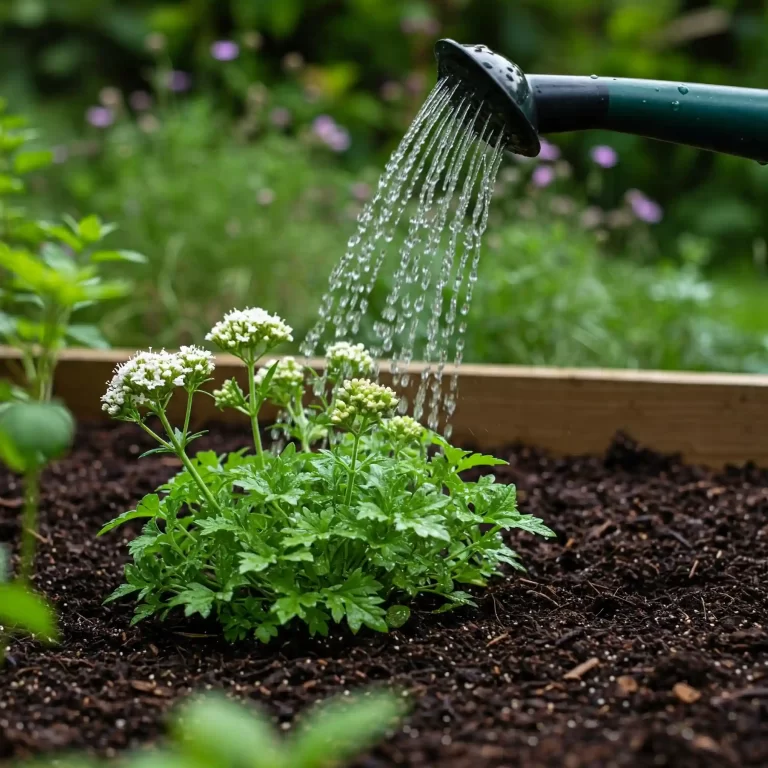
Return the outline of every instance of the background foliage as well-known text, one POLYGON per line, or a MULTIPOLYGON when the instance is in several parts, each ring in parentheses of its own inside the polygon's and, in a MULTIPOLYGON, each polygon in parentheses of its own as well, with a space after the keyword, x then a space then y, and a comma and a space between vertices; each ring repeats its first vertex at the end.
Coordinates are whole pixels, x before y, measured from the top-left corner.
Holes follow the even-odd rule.
MULTIPOLYGON (((310 321, 331 264, 339 257, 360 207, 386 158, 435 80, 433 41, 442 36, 485 43, 514 59, 527 71, 644 77, 761 87, 766 83, 768 3, 758 1, 634 0, 337 0, 136 0, 9 0, 0 7, 0 91, 16 110, 29 111, 57 156, 56 170, 31 187, 40 215, 63 209, 75 216, 90 211, 121 225, 121 240, 151 259, 132 301, 103 320, 106 336, 120 344, 177 343, 192 337, 225 307, 250 300, 294 317, 300 335, 310 321)), ((502 362, 767 370, 766 227, 762 211, 768 198, 768 170, 749 162, 625 136, 592 134, 557 136, 562 174, 538 201, 535 179, 499 192, 489 230, 479 289, 467 358, 502 362), (660 204, 664 219, 646 227, 631 226, 616 215, 630 189, 638 189, 660 204), (590 148, 610 143, 620 159, 597 183, 590 148), (612 214, 603 226, 584 227, 582 217, 595 208, 612 214), (563 217, 563 199, 576 213, 563 217)))

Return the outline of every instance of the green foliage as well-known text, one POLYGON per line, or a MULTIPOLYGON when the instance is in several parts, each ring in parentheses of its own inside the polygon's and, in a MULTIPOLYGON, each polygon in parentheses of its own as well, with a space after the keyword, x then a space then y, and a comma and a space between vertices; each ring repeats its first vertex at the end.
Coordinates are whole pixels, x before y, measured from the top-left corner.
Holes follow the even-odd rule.
POLYGON ((531 220, 500 228, 489 237, 482 267, 483 279, 478 282, 467 330, 467 359, 475 361, 577 367, 606 367, 675 370, 768 372, 768 328, 757 330, 744 329, 729 319, 740 300, 740 294, 707 279, 692 254, 682 267, 672 263, 644 266, 610 257, 599 247, 594 235, 562 219, 554 221, 531 220))
MULTIPOLYGON (((137 602, 134 623, 153 615, 162 619, 178 608, 188 616, 216 617, 230 641, 254 635, 266 644, 286 625, 303 622, 311 635, 328 635, 330 623, 345 622, 354 633, 365 627, 383 633, 408 621, 409 609, 399 603, 429 593, 441 601, 440 611, 473 603, 464 586, 484 586, 503 563, 522 570, 517 554, 506 545, 500 532, 516 529, 543 536, 555 535, 538 519, 518 512, 514 485, 496 485, 491 474, 472 482, 462 477, 463 471, 505 463, 493 457, 461 451, 408 418, 390 419, 398 401, 393 391, 369 381, 326 378, 316 404, 306 407, 303 388, 294 388, 281 429, 296 441, 275 452, 263 451, 258 429, 259 410, 274 388, 271 382, 294 378, 295 362, 289 359, 256 372, 257 352, 280 330, 284 338, 291 332, 281 319, 254 310, 229 313, 208 336, 229 349, 229 339, 238 337, 237 355, 247 364, 248 396, 240 389, 236 403, 214 394, 220 407, 231 407, 251 418, 255 455, 241 451, 221 456, 207 450, 190 459, 185 452, 187 428, 175 429, 165 415, 169 395, 143 383, 156 370, 178 370, 185 351, 150 359, 143 352, 116 374, 105 398, 105 408, 117 418, 135 422, 181 459, 185 470, 101 530, 101 535, 132 519, 147 518, 141 535, 128 546, 134 561, 125 568, 126 581, 108 600, 132 596, 137 602), (146 414, 157 415, 167 435, 163 439, 145 425, 146 414)), ((197 388, 181 375, 175 385, 188 390, 190 401, 197 388)), ((350 362, 361 352, 349 347, 350 362)))
POLYGON ((8 635, 21 633, 34 635, 46 642, 54 642, 57 637, 56 619, 53 610, 45 599, 33 593, 24 580, 10 581, 10 558, 6 547, 0 544, 0 667, 4 660, 8 635))
POLYGON ((26 148, 36 137, 36 133, 26 128, 26 121, 18 116, 6 115, 0 106, 0 276, 4 280, 0 289, 0 341, 17 347, 21 353, 23 365, 22 374, 31 398, 44 401, 50 399, 58 353, 71 342, 88 346, 103 346, 103 340, 96 326, 70 323, 72 315, 79 310, 126 295, 131 285, 124 281, 103 279, 98 265, 104 261, 143 261, 137 253, 102 249, 101 241, 115 229, 114 225, 103 224, 97 216, 89 215, 78 221, 66 216, 62 224, 32 219, 23 207, 12 204, 13 196, 25 190, 23 175, 46 167, 52 160, 51 151, 26 148))
POLYGON ((0 404, 0 460, 14 471, 26 472, 40 468, 52 460, 61 457, 68 449, 72 441, 74 432, 74 423, 71 413, 63 406, 57 403, 25 400, 0 404))
MULTIPOLYGON (((364 695, 358 695, 321 704, 303 718, 293 738, 283 739, 275 732, 267 718, 218 694, 192 698, 177 710, 171 724, 169 743, 161 748, 129 755, 117 763, 118 768, 323 768, 340 767, 370 748, 391 728, 396 726, 403 713, 403 706, 392 693, 369 692, 364 695)), ((63 764, 72 768, 96 768, 99 763, 75 756, 62 762, 60 758, 19 764, 17 768, 29 768, 63 764)))
POLYGON ((259 140, 247 142, 237 136, 230 120, 214 111, 209 99, 182 102, 161 112, 148 132, 146 121, 123 113, 118 123, 103 134, 97 157, 73 158, 63 167, 57 182, 63 201, 121 223, 126 246, 148 256, 148 264, 137 275, 137 286, 120 306, 98 313, 100 327, 113 344, 142 346, 150 335, 155 344, 172 346, 198 338, 229 306, 270 303, 280 312, 293 315, 302 333, 312 325, 322 286, 353 228, 360 205, 352 197, 353 176, 331 165, 309 140, 291 139, 268 127, 265 108, 259 114, 259 140))

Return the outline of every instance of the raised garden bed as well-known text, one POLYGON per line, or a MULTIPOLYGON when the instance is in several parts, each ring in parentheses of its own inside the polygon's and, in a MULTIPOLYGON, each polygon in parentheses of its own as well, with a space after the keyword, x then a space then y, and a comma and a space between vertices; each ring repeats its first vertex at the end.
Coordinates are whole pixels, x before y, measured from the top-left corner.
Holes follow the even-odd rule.
MULTIPOLYGON (((167 457, 136 458, 151 442, 132 425, 96 424, 82 427, 74 454, 49 469, 44 480, 37 584, 58 605, 63 642, 47 649, 26 640, 15 641, 0 677, 0 759, 78 747, 109 755, 158 737, 168 707, 194 689, 224 687, 260 704, 285 726, 310 702, 385 679, 405 689, 414 708, 404 727, 357 765, 458 766, 763 766, 768 764, 768 631, 764 628, 768 596, 768 470, 721 468, 750 460, 768 467, 768 380, 756 377, 561 372, 479 367, 463 371, 455 441, 490 449, 511 464, 494 470, 499 480, 518 484, 521 509, 543 518, 559 535, 550 542, 523 535, 513 540, 530 572, 500 580, 480 596, 480 606, 437 617, 417 602, 412 622, 388 635, 334 631, 329 640, 309 640, 299 632, 268 648, 251 641, 230 646, 212 636, 216 628, 201 621, 129 626, 131 605, 101 603, 121 581, 127 541, 137 533, 137 524, 96 540, 100 526, 162 483, 176 467, 167 457), (719 467, 708 471, 636 446, 620 429, 656 450, 681 450, 688 461, 719 467), (554 458, 539 448, 558 453, 599 454, 598 458, 554 458)), ((59 392, 82 420, 99 418, 98 400, 116 358, 70 352, 57 371, 59 392)), ((0 472, 0 541, 16 538, 21 487, 12 475, 0 472)), ((196 446, 226 451, 247 442, 246 426, 223 425, 196 446)), ((225 360, 216 375, 232 375, 225 360)))

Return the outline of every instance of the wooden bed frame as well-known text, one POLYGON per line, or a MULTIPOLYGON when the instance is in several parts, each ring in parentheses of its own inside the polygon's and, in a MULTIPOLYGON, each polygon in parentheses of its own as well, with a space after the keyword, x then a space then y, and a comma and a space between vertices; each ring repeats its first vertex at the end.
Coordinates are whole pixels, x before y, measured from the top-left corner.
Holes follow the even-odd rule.
MULTIPOLYGON (((751 461, 768 467, 768 376, 542 368, 511 366, 463 365, 460 370, 458 407, 453 419, 453 442, 479 448, 496 448, 517 440, 561 454, 601 453, 617 432, 621 429, 649 448, 681 454, 686 461, 715 467, 751 461)), ((99 402, 114 367, 132 354, 123 350, 97 351, 74 349, 63 352, 56 374, 55 392, 82 422, 106 419, 99 402)), ((200 398, 195 408, 196 425, 214 420, 227 421, 242 417, 232 412, 217 412, 210 398, 200 398)), ((216 381, 235 376, 242 384, 244 369, 237 359, 224 355, 217 358, 216 381)), ((11 376, 19 355, 10 348, 0 347, 0 376, 11 376)), ((415 381, 423 367, 420 363, 408 366, 415 381)))

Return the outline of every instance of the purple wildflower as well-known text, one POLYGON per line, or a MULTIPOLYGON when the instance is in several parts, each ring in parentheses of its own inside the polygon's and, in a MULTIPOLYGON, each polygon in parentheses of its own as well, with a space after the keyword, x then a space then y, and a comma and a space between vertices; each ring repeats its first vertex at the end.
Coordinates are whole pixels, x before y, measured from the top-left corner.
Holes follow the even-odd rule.
POLYGON ((129 99, 129 103, 132 109, 138 112, 149 110, 152 106, 152 98, 150 94, 145 91, 139 91, 131 92, 129 99))
POLYGON ((532 181, 535 186, 539 188, 544 188, 550 185, 555 180, 555 172, 552 166, 546 165, 539 165, 533 172, 532 177, 532 181))
POLYGON ((612 147, 605 145, 600 145, 592 148, 590 155, 593 161, 599 166, 606 169, 614 167, 618 162, 618 154, 612 147))
POLYGON ((106 107, 99 106, 95 106, 89 108, 86 112, 86 119, 89 124, 97 128, 108 128, 114 121, 114 114, 112 110, 106 107))
POLYGON ((281 107, 275 107, 270 113, 269 119, 274 126, 280 128, 285 128, 291 124, 292 120, 292 114, 287 108, 281 107))
POLYGON ((328 146, 334 151, 338 153, 346 151, 351 146, 351 139, 349 133, 343 128, 339 127, 337 131, 333 134, 327 142, 328 146))
POLYGON ((558 147, 544 139, 540 141, 541 150, 538 156, 539 160, 551 162, 560 158, 561 153, 558 147))
POLYGON ((237 59, 239 55, 239 47, 236 42, 229 40, 221 40, 213 43, 211 47, 211 55, 215 60, 225 62, 237 59))
POLYGON ((337 152, 342 152, 347 150, 351 143, 350 136, 347 130, 336 123, 333 118, 327 115, 321 115, 316 118, 313 124, 313 131, 318 138, 330 148, 337 152))
POLYGON ((627 192, 626 197, 635 216, 639 220, 651 224, 659 223, 663 217, 663 211, 660 205, 638 190, 632 189, 627 192))
POLYGON ((190 74, 186 72, 178 70, 173 70, 168 75, 167 85, 170 90, 177 93, 187 92, 191 87, 192 79, 190 74))

